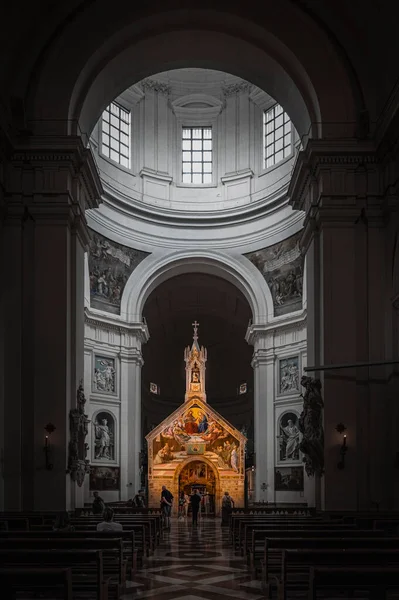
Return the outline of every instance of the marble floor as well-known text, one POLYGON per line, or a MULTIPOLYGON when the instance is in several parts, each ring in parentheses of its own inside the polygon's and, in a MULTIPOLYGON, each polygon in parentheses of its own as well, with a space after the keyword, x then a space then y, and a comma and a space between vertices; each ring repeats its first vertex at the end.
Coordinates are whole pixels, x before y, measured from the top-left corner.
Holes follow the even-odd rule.
POLYGON ((193 527, 190 522, 172 520, 171 530, 163 534, 164 538, 152 557, 146 560, 145 568, 137 573, 123 600, 141 599, 158 600, 225 600, 229 599, 256 600, 263 598, 260 581, 253 579, 247 569, 243 558, 235 555, 229 543, 227 529, 221 527, 219 519, 203 519, 197 527, 193 527))

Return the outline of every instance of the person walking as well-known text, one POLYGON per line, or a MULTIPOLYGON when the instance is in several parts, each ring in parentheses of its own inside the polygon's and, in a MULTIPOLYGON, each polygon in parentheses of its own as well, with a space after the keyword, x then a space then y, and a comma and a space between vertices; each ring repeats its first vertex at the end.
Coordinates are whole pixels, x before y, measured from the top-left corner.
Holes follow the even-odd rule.
POLYGON ((192 509, 192 524, 194 525, 198 525, 198 513, 200 508, 201 500, 201 495, 200 495, 198 490, 197 490, 190 496, 190 501, 192 509))
POLYGON ((166 528, 170 528, 170 519, 173 502, 174 497, 168 489, 163 484, 161 495, 161 507, 164 518, 165 526, 166 528))

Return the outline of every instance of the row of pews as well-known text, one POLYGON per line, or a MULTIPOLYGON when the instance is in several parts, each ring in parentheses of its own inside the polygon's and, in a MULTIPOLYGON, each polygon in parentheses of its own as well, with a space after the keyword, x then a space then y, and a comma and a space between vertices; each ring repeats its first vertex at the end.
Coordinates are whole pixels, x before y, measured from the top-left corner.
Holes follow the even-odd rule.
POLYGON ((126 591, 135 572, 154 551, 158 545, 162 536, 162 525, 160 512, 142 510, 138 513, 118 514, 114 520, 123 524, 123 531, 97 532, 97 524, 102 520, 102 516, 86 514, 70 518, 74 531, 53 531, 55 514, 47 513, 0 513, 0 587, 3 597, 12 600, 21 597, 17 594, 40 594, 40 598, 61 598, 67 600, 83 598, 95 598, 99 600, 118 600, 126 591))
POLYGON ((266 510, 233 512, 230 524, 230 539, 236 553, 244 557, 253 575, 261 579, 263 591, 267 599, 289 600, 293 598, 304 598, 308 600, 357 597, 357 593, 365 593, 367 598, 375 600, 385 600, 389 592, 399 592, 399 513, 352 513, 334 512, 313 514, 307 511, 276 511, 266 510))

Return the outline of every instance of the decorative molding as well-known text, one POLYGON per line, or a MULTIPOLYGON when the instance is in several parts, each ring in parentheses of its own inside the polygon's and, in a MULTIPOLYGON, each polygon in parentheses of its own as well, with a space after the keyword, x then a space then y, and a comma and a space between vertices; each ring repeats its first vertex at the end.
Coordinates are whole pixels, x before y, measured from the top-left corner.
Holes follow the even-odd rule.
POLYGON ((142 80, 139 85, 144 92, 151 91, 165 95, 169 95, 171 91, 171 86, 168 84, 151 78, 147 78, 142 80))
POLYGON ((118 333, 132 335, 139 339, 141 343, 146 343, 149 338, 149 333, 147 324, 144 322, 133 323, 121 322, 117 319, 112 319, 112 317, 108 316, 97 315, 86 307, 85 310, 85 324, 106 331, 114 331, 118 333))
POLYGON ((140 177, 145 178, 145 177, 157 180, 167 182, 169 185, 173 180, 173 179, 169 174, 160 172, 158 171, 154 171, 146 167, 144 167, 140 170, 139 175, 140 177))
MULTIPOLYGON (((361 141, 357 140, 309 140, 305 149, 299 152, 294 167, 287 195, 293 208, 297 210, 306 210, 306 195, 311 187, 318 186, 318 182, 322 169, 327 170, 328 166, 333 172, 338 167, 342 181, 342 169, 346 167, 352 171, 356 168, 368 164, 376 164, 378 160, 374 143, 368 140, 361 141)), ((341 189, 339 195, 345 194, 345 189, 341 189)), ((349 191, 353 196, 353 190, 349 191)), ((331 171, 328 176, 331 178, 331 171)))
POLYGON ((251 178, 255 175, 254 174, 251 168, 240 171, 239 171, 235 173, 227 174, 225 176, 221 177, 221 182, 224 184, 241 180, 242 179, 251 178))
POLYGON ((222 87, 222 91, 225 97, 228 97, 245 92, 251 92, 252 88, 252 84, 246 81, 241 81, 241 82, 229 84, 224 84, 222 87))
POLYGON ((191 123, 198 123, 215 120, 222 110, 223 108, 223 102, 213 96, 205 94, 190 94, 179 98, 178 98, 171 102, 171 107, 173 112, 180 122, 187 120, 191 123), (190 107, 189 105, 194 103, 201 103, 207 105, 204 107, 190 107))
POLYGON ((265 340, 273 338, 282 333, 288 333, 291 331, 299 331, 305 329, 306 326, 307 314, 306 308, 301 310, 299 315, 291 316, 287 317, 287 314, 280 319, 283 319, 281 323, 275 320, 269 323, 263 324, 250 324, 247 329, 245 336, 245 339, 249 345, 256 345, 260 340, 265 339, 265 340))

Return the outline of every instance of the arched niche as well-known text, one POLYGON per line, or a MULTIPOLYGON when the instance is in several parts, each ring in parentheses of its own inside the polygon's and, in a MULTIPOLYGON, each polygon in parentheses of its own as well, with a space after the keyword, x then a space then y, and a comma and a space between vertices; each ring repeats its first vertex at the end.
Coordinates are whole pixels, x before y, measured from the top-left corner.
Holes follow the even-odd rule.
POLYGON ((118 437, 117 420, 114 414, 108 410, 102 408, 93 413, 92 419, 92 449, 91 456, 93 464, 101 463, 102 464, 117 464, 117 446, 116 446, 118 437))
POLYGON ((35 64, 35 77, 18 83, 19 90, 24 89, 29 120, 36 133, 46 132, 89 134, 105 106, 130 85, 154 73, 181 67, 201 67, 226 71, 252 82, 272 95, 288 112, 300 136, 324 137, 351 136, 363 105, 363 98, 348 58, 344 56, 332 38, 311 16, 295 3, 285 0, 278 3, 265 0, 262 13, 268 17, 263 20, 260 14, 252 14, 250 8, 241 3, 226 10, 224 4, 213 3, 212 9, 200 8, 177 10, 172 7, 126 7, 117 1, 111 12, 105 0, 100 0, 66 20, 35 64), (312 39, 312 44, 304 44, 303 39, 312 39))
POLYGON ((301 439, 301 435, 298 428, 300 415, 297 409, 291 408, 287 408, 278 418, 276 424, 276 439, 277 443, 276 448, 276 462, 279 466, 295 464, 301 464, 301 454, 299 448, 299 444, 301 439))

